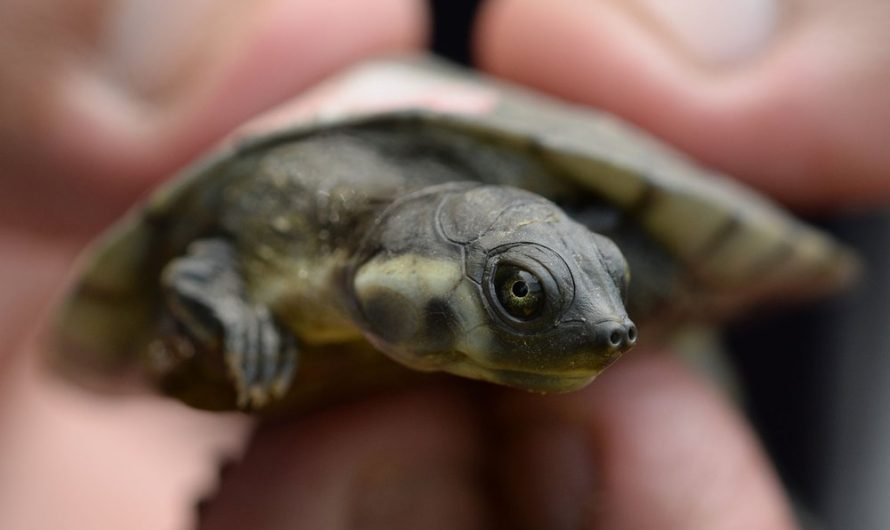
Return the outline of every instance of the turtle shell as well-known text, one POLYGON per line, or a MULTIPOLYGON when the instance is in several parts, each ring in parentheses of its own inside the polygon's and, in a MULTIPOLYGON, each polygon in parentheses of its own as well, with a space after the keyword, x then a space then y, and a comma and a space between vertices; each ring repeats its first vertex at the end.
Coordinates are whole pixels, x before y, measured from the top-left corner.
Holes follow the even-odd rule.
POLYGON ((855 257, 829 237, 801 223, 764 198, 720 174, 705 169, 643 131, 607 113, 562 102, 470 72, 434 58, 410 56, 363 63, 327 81, 272 115, 248 123, 223 142, 216 154, 163 186, 95 244, 85 258, 84 271, 61 313, 59 328, 65 354, 77 364, 104 368, 125 362, 129 345, 152 333, 157 292, 156 273, 167 259, 195 237, 212 212, 202 206, 205 199, 243 155, 330 129, 370 123, 408 124, 420 130, 451 131, 510 149, 527 151, 547 162, 553 173, 529 186, 544 196, 569 181, 625 212, 631 212, 648 237, 664 249, 682 272, 686 295, 682 305, 687 314, 727 314, 765 299, 786 300, 831 291, 846 283, 858 267, 855 257), (187 213, 189 222, 177 222, 187 213))

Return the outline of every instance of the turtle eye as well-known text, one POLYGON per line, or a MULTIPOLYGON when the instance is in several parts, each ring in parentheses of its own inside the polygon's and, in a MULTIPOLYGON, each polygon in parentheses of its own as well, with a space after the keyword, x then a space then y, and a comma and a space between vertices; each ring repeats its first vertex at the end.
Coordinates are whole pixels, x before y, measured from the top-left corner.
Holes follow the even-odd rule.
POLYGON ((494 278, 494 286, 498 301, 505 311, 514 318, 525 321, 533 319, 541 314, 547 301, 542 283, 538 277, 529 271, 513 265, 502 265, 497 268, 494 278))

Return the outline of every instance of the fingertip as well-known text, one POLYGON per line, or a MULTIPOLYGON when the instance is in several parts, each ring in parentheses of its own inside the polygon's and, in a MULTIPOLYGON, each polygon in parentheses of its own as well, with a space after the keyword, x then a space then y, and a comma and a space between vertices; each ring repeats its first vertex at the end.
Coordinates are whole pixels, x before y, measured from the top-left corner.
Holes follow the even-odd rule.
POLYGON ((88 54, 56 60, 40 90, 16 97, 35 99, 34 114, 18 126, 19 136, 6 140, 23 148, 13 150, 8 166, 21 174, 14 179, 28 179, 28 187, 9 185, 13 193, 0 202, 21 224, 45 227, 42 211, 52 211, 55 230, 60 226, 73 233, 88 233, 117 216, 139 195, 171 174, 248 118, 294 95, 337 70, 369 56, 418 48, 426 42, 429 26, 425 3, 420 0, 386 0, 370 3, 353 0, 335 0, 321 3, 308 0, 278 0, 256 3, 199 3, 212 12, 194 14, 195 8, 139 0, 119 9, 124 15, 114 17, 98 12, 94 14, 100 35, 77 35, 71 39, 104 42, 108 47, 87 46, 88 54), (21 205, 36 203, 48 205, 34 213, 21 205), (191 24, 175 20, 183 10, 191 24), (179 29, 179 35, 168 35, 169 26, 179 29))
POLYGON ((561 0, 548 4, 526 0, 491 0, 482 11, 475 31, 475 51, 482 67, 497 75, 539 88, 569 100, 601 107, 635 121, 664 113, 664 97, 674 96, 682 87, 682 76, 677 73, 669 52, 663 48, 624 10, 611 3, 592 3, 573 0, 561 0), (661 99, 653 98, 649 90, 656 79, 659 91, 665 93, 661 99))
MULTIPOLYGON (((890 159, 882 144, 887 133, 882 79, 887 78, 875 56, 861 53, 843 33, 860 28, 853 23, 828 27, 815 9, 781 10, 766 0, 733 4, 737 9, 709 11, 708 2, 678 2, 682 5, 694 4, 705 16, 644 0, 620 2, 591 2, 560 0, 545 4, 528 0, 490 0, 482 11, 474 38, 478 63, 488 71, 573 101, 602 108, 637 124, 709 166, 728 173, 790 205, 806 209, 885 203, 890 197, 887 175, 890 159)), ((876 31, 871 24, 860 22, 861 32, 876 31)))
MULTIPOLYGON (((257 4, 233 5, 211 5, 217 23, 203 25, 201 38, 179 39, 180 45, 166 50, 167 60, 142 60, 126 65, 128 76, 81 69, 80 75, 93 76, 93 92, 60 90, 63 108, 68 106, 96 124, 105 142, 75 133, 81 120, 69 120, 58 123, 61 144, 74 143, 76 148, 69 156, 81 155, 83 163, 125 172, 141 171, 158 173, 191 156, 244 120, 286 99, 346 65, 369 56, 417 48, 425 43, 429 29, 425 4, 419 0, 384 0, 371 4, 349 0, 336 0, 320 3, 309 0, 276 0, 257 4), (152 65, 161 62, 174 64, 167 69, 152 65), (106 106, 113 102, 118 108, 106 106)), ((139 32, 149 48, 165 37, 161 27, 139 32)), ((117 47, 136 47, 122 42, 117 47)), ((118 56, 112 49, 105 55, 118 56)))

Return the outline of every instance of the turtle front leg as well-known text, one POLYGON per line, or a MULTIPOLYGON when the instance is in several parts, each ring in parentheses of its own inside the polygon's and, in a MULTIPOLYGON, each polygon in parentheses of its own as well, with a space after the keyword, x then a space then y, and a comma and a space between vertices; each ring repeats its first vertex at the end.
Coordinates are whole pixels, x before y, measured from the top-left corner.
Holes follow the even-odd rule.
POLYGON ((185 256, 172 260, 163 271, 161 282, 165 307, 174 322, 178 340, 183 335, 194 344, 196 351, 220 352, 237 392, 238 407, 242 409, 260 408, 271 400, 283 396, 292 382, 297 360, 297 348, 295 336, 276 323, 268 307, 250 301, 231 243, 222 239, 206 239, 191 243, 185 256))

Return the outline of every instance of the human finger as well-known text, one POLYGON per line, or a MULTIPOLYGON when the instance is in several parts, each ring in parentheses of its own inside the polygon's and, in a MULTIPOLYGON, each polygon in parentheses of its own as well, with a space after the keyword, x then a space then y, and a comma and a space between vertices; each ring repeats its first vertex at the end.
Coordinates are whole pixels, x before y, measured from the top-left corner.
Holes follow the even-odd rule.
POLYGON ((684 530, 695 529, 722 530, 752 528, 768 530, 793 529, 794 525, 786 499, 769 464, 748 426, 719 394, 673 359, 641 352, 628 355, 585 390, 575 394, 543 398, 519 393, 506 393, 495 410, 503 434, 496 443, 500 490, 505 503, 502 511, 510 528, 555 530, 583 528, 684 530))
POLYGON ((224 476, 220 492, 204 510, 201 529, 254 528, 260 530, 307 528, 315 530, 364 529, 461 529, 487 528, 488 514, 485 501, 482 445, 468 396, 448 390, 432 389, 373 399, 260 430, 243 460, 224 476))
POLYGON ((769 465, 746 425, 718 394, 669 359, 633 354, 580 393, 547 397, 495 389, 483 396, 452 391, 427 391, 368 401, 262 431, 243 460, 225 475, 219 495, 211 501, 203 519, 204 528, 311 528, 315 529, 378 528, 476 528, 494 524, 517 529, 633 528, 729 530, 737 528, 794 529, 787 502, 769 465))
POLYGON ((0 106, 0 158, 4 175, 0 182, 0 221, 26 223, 51 230, 95 229, 132 201, 134 196, 181 165, 245 119, 295 93, 346 64, 372 54, 415 47, 424 41, 426 32, 425 7, 419 0, 385 0, 372 3, 357 1, 270 0, 263 2, 229 2, 128 0, 116 2, 71 1, 13 2, 0 17, 11 31, 0 31, 0 54, 10 55, 0 68, 0 83, 4 88, 4 102, 0 106))
POLYGON ((890 152, 884 145, 890 131, 890 107, 885 96, 890 77, 890 55, 885 28, 890 20, 890 5, 862 0, 846 4, 842 10, 830 3, 812 1, 784 2, 765 0, 715 4, 697 0, 667 2, 640 0, 605 2, 570 0, 543 3, 530 0, 489 0, 483 10, 476 32, 476 49, 481 64, 492 72, 579 102, 604 108, 639 124, 697 158, 746 181, 785 202, 802 207, 884 204, 890 199, 890 152))

